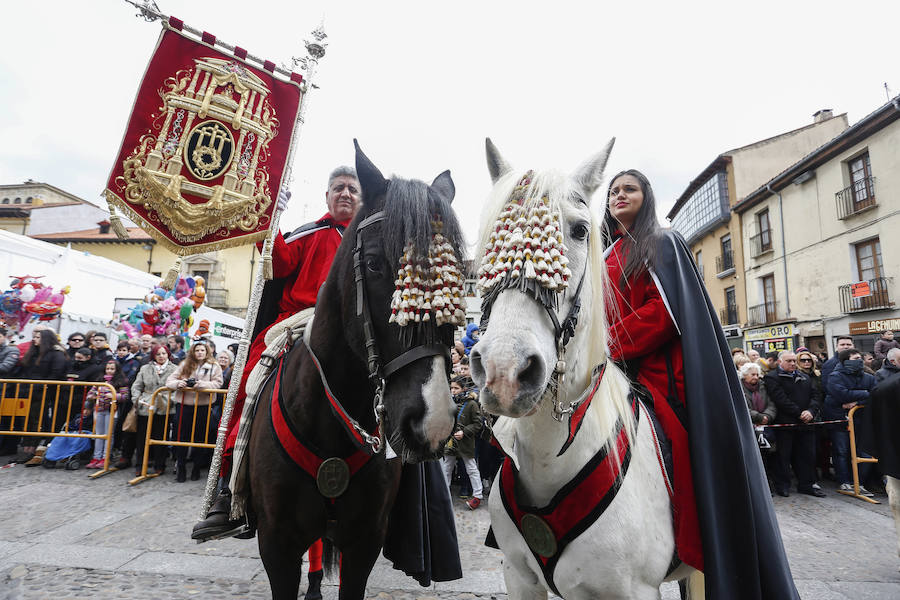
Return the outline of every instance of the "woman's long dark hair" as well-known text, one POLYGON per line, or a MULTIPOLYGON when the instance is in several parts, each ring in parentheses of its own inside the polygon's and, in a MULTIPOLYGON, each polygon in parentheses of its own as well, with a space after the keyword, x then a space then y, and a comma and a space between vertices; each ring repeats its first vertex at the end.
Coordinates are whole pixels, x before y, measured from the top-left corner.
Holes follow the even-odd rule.
POLYGON ((23 363, 29 367, 39 363, 42 358, 58 344, 58 339, 55 333, 47 328, 39 331, 40 337, 39 345, 32 344, 23 358, 23 363))
POLYGON ((609 247, 615 240, 615 234, 621 224, 612 216, 609 205, 609 193, 616 180, 624 175, 631 175, 639 181, 643 195, 643 203, 630 230, 621 232, 623 236, 622 243, 627 251, 627 257, 622 271, 623 283, 633 275, 648 266, 655 267, 657 242, 661 229, 657 219, 654 193, 647 177, 635 169, 630 169, 621 172, 612 177, 607 191, 606 203, 601 234, 604 248, 609 247))
POLYGON ((104 365, 104 370, 101 376, 105 374, 106 365, 113 364, 115 365, 115 372, 109 383, 115 388, 125 387, 128 386, 128 380, 121 368, 121 364, 115 359, 110 359, 104 365))

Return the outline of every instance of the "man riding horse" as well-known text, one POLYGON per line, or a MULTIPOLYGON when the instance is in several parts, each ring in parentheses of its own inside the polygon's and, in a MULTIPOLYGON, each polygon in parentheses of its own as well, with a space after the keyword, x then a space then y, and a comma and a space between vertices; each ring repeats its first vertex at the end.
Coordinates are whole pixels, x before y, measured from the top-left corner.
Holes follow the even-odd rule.
MULTIPOLYGON (((328 213, 316 221, 302 226, 285 237, 279 232, 274 241, 272 256, 274 279, 266 284, 253 331, 253 337, 228 426, 220 473, 219 493, 213 502, 206 518, 195 525, 191 537, 200 541, 237 534, 243 537, 252 537, 253 533, 243 529, 245 519, 230 520, 232 496, 227 484, 232 468, 232 461, 244 404, 247 397, 247 380, 266 348, 265 338, 268 331, 289 317, 314 306, 319 289, 326 278, 345 229, 358 211, 362 196, 355 169, 347 166, 339 166, 331 172, 325 194, 328 213)), ((321 543, 317 542, 311 549, 311 579, 321 580, 321 543)), ((279 194, 279 205, 283 209, 290 197, 290 191, 279 194)))

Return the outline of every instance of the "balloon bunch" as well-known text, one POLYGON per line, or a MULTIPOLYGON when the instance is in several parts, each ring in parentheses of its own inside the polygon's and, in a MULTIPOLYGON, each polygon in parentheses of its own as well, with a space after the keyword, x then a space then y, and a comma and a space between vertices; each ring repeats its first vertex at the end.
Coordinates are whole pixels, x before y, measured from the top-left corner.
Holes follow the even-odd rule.
POLYGON ((169 335, 185 335, 194 322, 193 312, 200 307, 205 297, 204 278, 181 277, 170 292, 158 286, 145 296, 144 299, 120 317, 117 329, 125 334, 129 339, 145 334, 158 336, 169 335))
POLYGON ((10 289, 0 293, 0 318, 20 332, 31 320, 49 321, 57 317, 61 312, 61 308, 65 300, 65 295, 70 292, 70 285, 57 292, 50 286, 46 286, 39 281, 43 276, 27 276, 13 276, 10 285, 10 289))

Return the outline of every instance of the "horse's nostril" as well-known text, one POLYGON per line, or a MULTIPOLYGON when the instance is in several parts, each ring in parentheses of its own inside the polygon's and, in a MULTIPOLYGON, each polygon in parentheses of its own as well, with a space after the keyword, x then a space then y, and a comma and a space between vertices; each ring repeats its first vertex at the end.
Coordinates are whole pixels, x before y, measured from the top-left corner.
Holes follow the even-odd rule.
POLYGON ((525 359, 517 376, 519 382, 523 389, 536 388, 542 384, 544 367, 542 358, 536 354, 532 354, 525 359))

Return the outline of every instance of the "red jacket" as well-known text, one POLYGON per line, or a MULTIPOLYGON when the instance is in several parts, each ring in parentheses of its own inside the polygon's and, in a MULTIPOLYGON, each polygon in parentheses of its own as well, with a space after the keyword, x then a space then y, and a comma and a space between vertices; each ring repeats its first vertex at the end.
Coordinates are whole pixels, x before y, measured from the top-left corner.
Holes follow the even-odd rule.
POLYGON ((703 565, 702 549, 690 461, 690 454, 686 429, 672 408, 672 402, 684 406, 685 399, 684 386, 683 355, 678 331, 661 294, 649 271, 644 269, 632 276, 622 286, 622 270, 627 256, 620 239, 614 243, 605 260, 613 293, 607 307, 610 341, 610 357, 615 361, 639 361, 638 372, 629 374, 647 388, 653 396, 655 413, 672 444, 673 456, 674 515, 677 552, 682 561, 702 571, 703 565), (668 355, 674 378, 670 383, 666 355, 668 355), (670 384, 674 384, 676 398, 668 398, 670 384))
MULTIPOLYGON (((274 278, 286 278, 284 293, 279 303, 279 321, 300 311, 315 305, 319 289, 325 281, 337 250, 342 240, 341 234, 333 227, 312 232, 288 243, 280 232, 274 240, 272 259, 274 278)), ((315 222, 324 225, 335 225, 346 228, 350 220, 338 222, 327 214, 315 222)))

